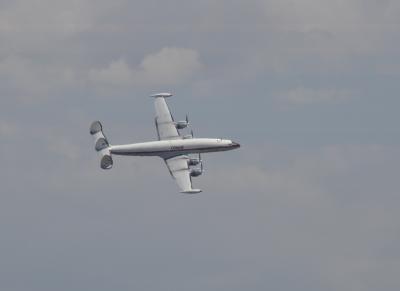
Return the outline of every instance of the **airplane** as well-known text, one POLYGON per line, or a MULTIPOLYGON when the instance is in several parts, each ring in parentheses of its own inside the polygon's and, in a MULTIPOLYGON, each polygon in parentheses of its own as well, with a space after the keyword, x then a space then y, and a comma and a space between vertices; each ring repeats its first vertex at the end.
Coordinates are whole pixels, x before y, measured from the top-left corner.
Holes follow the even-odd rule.
POLYGON ((236 149, 240 147, 239 144, 228 139, 206 138, 195 138, 192 131, 190 135, 182 135, 179 131, 189 126, 188 116, 186 114, 186 120, 175 122, 171 114, 165 99, 171 97, 172 93, 161 93, 149 96, 155 98, 155 112, 156 110, 155 124, 158 140, 154 141, 120 145, 110 145, 103 132, 103 127, 99 121, 95 121, 91 124, 90 133, 93 137, 95 142, 95 149, 99 154, 101 158, 100 167, 106 170, 112 168, 113 164, 112 155, 131 156, 157 156, 163 159, 171 175, 175 180, 179 188, 181 193, 194 194, 202 192, 202 190, 192 188, 192 177, 197 177, 203 174, 203 162, 201 158, 202 153, 225 151, 236 149), (189 156, 197 153, 197 157, 189 156))

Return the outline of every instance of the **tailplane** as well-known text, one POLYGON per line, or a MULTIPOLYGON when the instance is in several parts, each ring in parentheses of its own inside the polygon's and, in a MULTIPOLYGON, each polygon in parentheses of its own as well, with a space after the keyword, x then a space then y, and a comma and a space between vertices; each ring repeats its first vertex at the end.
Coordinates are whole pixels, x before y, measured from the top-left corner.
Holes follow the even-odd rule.
POLYGON ((98 121, 94 121, 96 122, 93 122, 90 128, 90 134, 93 136, 95 144, 95 149, 99 154, 101 158, 100 167, 103 169, 111 169, 113 165, 112 155, 111 155, 109 142, 108 141, 103 132, 102 126, 100 122, 98 121))

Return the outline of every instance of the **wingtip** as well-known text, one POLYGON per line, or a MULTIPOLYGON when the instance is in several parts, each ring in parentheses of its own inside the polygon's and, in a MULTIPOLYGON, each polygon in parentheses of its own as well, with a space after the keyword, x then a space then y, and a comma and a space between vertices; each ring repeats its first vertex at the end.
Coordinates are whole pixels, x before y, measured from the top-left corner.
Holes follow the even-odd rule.
POLYGON ((190 194, 196 194, 202 192, 202 190, 200 189, 189 189, 191 190, 182 191, 179 193, 190 194))
POLYGON ((149 97, 153 97, 155 98, 160 97, 167 98, 173 96, 173 94, 169 93, 156 93, 158 94, 154 94, 149 97))

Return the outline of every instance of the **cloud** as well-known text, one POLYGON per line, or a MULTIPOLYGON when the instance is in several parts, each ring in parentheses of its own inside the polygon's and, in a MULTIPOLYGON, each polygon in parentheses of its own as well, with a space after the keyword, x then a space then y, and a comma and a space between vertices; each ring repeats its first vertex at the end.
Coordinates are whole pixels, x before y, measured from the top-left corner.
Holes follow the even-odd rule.
POLYGON ((315 89, 300 87, 292 89, 282 92, 277 95, 278 100, 282 102, 287 104, 298 105, 302 105, 324 103, 337 103, 344 102, 350 99, 354 95, 350 91, 334 89, 315 89))
MULTIPOLYGON (((233 233, 250 224, 238 222, 244 220, 247 207, 254 216, 253 223, 259 225, 244 233, 259 239, 251 246, 264 251, 251 253, 255 262, 260 255, 264 261, 268 259, 272 271, 280 274, 289 272, 292 279, 295 275, 291 272, 306 260, 307 271, 295 280, 308 282, 304 290, 309 290, 309 277, 318 278, 318 282, 323 285, 314 289, 351 290, 361 290, 372 289, 370 284, 378 284, 384 277, 387 286, 397 286, 391 271, 393 264, 398 265, 398 256, 392 257, 395 251, 389 247, 399 242, 400 237, 395 230, 398 226, 393 217, 397 215, 396 203, 388 205, 387 200, 398 201, 396 189, 396 179, 400 148, 380 145, 329 145, 317 149, 304 151, 264 147, 251 147, 245 152, 238 152, 235 161, 228 164, 211 163, 212 172, 207 171, 200 184, 215 196, 222 195, 224 200, 229 199, 231 208, 233 199, 238 199, 246 202, 236 209, 238 218, 235 225, 231 225, 233 233), (282 161, 277 163, 276 156, 282 161), (285 260, 290 257, 290 263, 285 260)), ((243 234, 237 239, 243 239, 237 244, 242 245, 247 238, 243 234)))
POLYGON ((93 69, 89 71, 89 80, 95 83, 101 84, 120 85, 127 85, 125 86, 133 85, 134 81, 135 81, 133 69, 122 59, 115 61, 111 62, 107 68, 97 69, 93 69))
POLYGON ((0 121, 0 137, 7 137, 15 135, 18 132, 18 128, 16 124, 11 123, 3 121, 0 121))
POLYGON ((78 145, 72 141, 64 137, 60 136, 51 136, 47 142, 48 150, 52 153, 67 160, 70 160, 78 162, 82 155, 82 153, 78 145))
POLYGON ((176 290, 262 290, 266 288, 288 290, 399 290, 399 220, 398 169, 400 153, 398 125, 398 79, 385 77, 398 74, 400 1, 390 0, 286 1, 270 0, 172 1, 84 0, 6 0, 0 2, 0 109, 1 163, 0 227, 2 231, 0 278, 0 290, 104 290, 125 289, 156 290, 171 286, 176 290), (162 160, 157 158, 115 157, 112 171, 102 171, 87 128, 92 120, 103 120, 111 142, 119 143, 154 139, 153 108, 149 98, 123 98, 117 94, 120 88, 134 97, 155 91, 158 87, 173 87, 177 97, 168 101, 176 118, 189 110, 200 137, 227 134, 242 144, 241 150, 204 156, 206 174, 193 182, 205 192, 197 196, 180 195, 162 160), (98 97, 102 89, 112 93, 114 106, 98 97), (278 110, 282 104, 297 110, 278 110))
MULTIPOLYGON (((275 1, 268 1, 264 2, 265 20, 269 20, 269 24, 276 30, 281 31, 293 31, 305 33, 319 33, 331 36, 334 42, 327 41, 327 38, 320 40, 325 41, 326 45, 320 48, 328 52, 333 50, 345 52, 362 52, 366 53, 374 52, 378 49, 382 48, 382 41, 393 31, 394 25, 398 25, 398 17, 396 16, 400 9, 399 1, 370 1, 346 0, 330 1, 306 0, 301 2, 275 1), (334 45, 330 49, 329 45, 334 45)), ((311 51, 316 42, 310 42, 308 47, 311 51)), ((320 41, 318 45, 323 45, 320 41)))
MULTIPOLYGON (((48 0, 33 0, 29 1, 19 0, 14 1, 5 1, 8 3, 3 3, 0 12, 0 35, 12 36, 15 39, 22 37, 21 33, 27 33, 36 34, 37 37, 48 36, 55 37, 57 33, 61 37, 70 36, 87 30, 93 29, 97 17, 113 5, 108 5, 106 1, 80 0, 62 1, 58 0, 54 1, 48 0)), ((32 36, 27 39, 32 42, 32 36)))
MULTIPOLYGON (((220 166, 217 162, 214 166, 212 177, 204 176, 206 183, 210 183, 207 188, 217 187, 218 191, 229 192, 233 191, 245 192, 250 190, 273 195, 292 194, 296 196, 288 196, 283 199, 296 199, 297 195, 301 199, 313 199, 325 194, 336 195, 333 191, 327 190, 335 188, 326 187, 326 181, 332 181, 332 187, 336 180, 346 180, 346 185, 357 183, 361 180, 375 179, 375 183, 384 184, 383 180, 378 181, 375 177, 385 168, 385 164, 400 151, 398 147, 375 145, 361 145, 327 145, 309 152, 293 152, 293 150, 276 147, 251 147, 247 152, 243 152, 232 164, 220 166), (252 156, 254 152, 264 153, 255 159, 252 156), (282 157, 280 161, 274 161, 276 156, 282 157), (235 166, 238 162, 239 166, 235 166)), ((394 170, 394 162, 392 162, 390 170, 394 170)), ((361 195, 360 190, 352 195, 361 195)), ((368 187, 365 182, 366 190, 368 187)))
POLYGON ((153 83, 151 82, 162 84, 177 84, 189 78, 202 67, 199 59, 199 55, 197 51, 191 49, 167 47, 154 54, 147 55, 142 62, 140 71, 148 82, 153 83))
POLYGON ((200 61, 198 52, 192 49, 172 47, 165 47, 158 52, 153 54, 146 55, 139 66, 135 67, 129 66, 123 58, 116 61, 112 61, 107 68, 93 69, 89 71, 89 80, 95 84, 102 86, 112 85, 110 86, 122 85, 126 86, 161 85, 177 85, 191 78, 202 66, 200 61))
POLYGON ((50 94, 58 92, 70 86, 79 84, 79 82, 74 71, 68 65, 48 64, 42 64, 29 58, 25 58, 18 55, 11 55, 0 61, 0 85, 1 83, 0 94, 4 97, 2 98, 11 99, 15 98, 18 100, 29 101, 46 99, 50 94))
POLYGON ((219 3, 219 7, 206 15, 212 19, 207 19, 212 25, 208 32, 212 35, 228 35, 220 42, 216 37, 215 42, 222 46, 222 41, 234 49, 225 53, 234 55, 238 64, 236 70, 241 72, 242 76, 253 75, 255 69, 259 72, 287 73, 306 72, 348 72, 358 66, 357 58, 369 58, 370 63, 376 61, 373 56, 384 54, 389 58, 398 58, 398 53, 394 49, 396 42, 398 45, 397 30, 399 23, 398 16, 400 9, 399 1, 361 1, 357 0, 321 1, 316 0, 296 1, 282 1, 270 0, 268 1, 252 1, 244 3, 219 3), (222 13, 226 7, 230 6, 230 17, 222 13), (242 17, 247 20, 242 22, 236 20, 242 17), (237 42, 238 38, 246 41, 237 42))

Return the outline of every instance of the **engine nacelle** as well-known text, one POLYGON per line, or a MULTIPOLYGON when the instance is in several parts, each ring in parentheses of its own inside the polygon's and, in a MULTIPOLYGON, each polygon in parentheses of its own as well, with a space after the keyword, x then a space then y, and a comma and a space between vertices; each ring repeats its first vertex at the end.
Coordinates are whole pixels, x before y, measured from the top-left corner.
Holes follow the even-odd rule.
POLYGON ((188 162, 188 166, 195 166, 199 164, 200 162, 200 160, 198 159, 189 159, 188 162))
POLYGON ((190 172, 190 176, 195 177, 202 175, 203 171, 200 169, 192 169, 190 172))
POLYGON ((178 121, 175 126, 176 126, 177 129, 183 129, 187 127, 188 126, 188 122, 186 121, 178 121))

